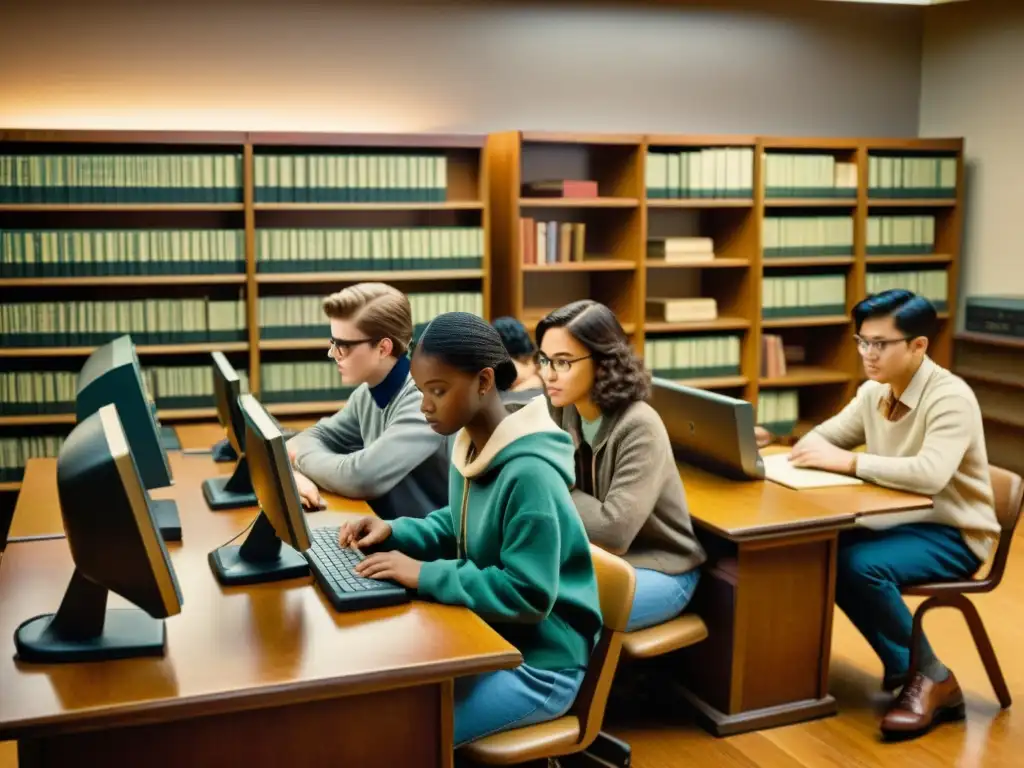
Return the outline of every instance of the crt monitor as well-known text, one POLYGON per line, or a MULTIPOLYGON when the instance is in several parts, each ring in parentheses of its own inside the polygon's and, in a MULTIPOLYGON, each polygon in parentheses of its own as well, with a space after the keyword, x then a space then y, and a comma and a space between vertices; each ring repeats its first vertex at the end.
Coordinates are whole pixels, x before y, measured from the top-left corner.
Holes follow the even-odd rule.
POLYGON ((245 445, 253 485, 262 509, 242 545, 226 545, 209 553, 209 560, 214 573, 220 583, 227 585, 252 584, 301 577, 309 574, 308 564, 303 554, 310 546, 310 537, 291 470, 283 437, 274 420, 252 395, 244 394, 237 399, 245 424, 245 445))
POLYGON ((180 613, 183 598, 163 539, 157 532, 152 504, 132 452, 116 406, 107 404, 80 421, 67 438, 57 460, 57 483, 64 528, 75 568, 57 612, 40 615, 21 623, 14 635, 18 659, 35 663, 73 662, 163 655, 165 647, 165 618, 180 613), (107 608, 108 593, 113 591, 137 607, 124 609, 107 608))
POLYGON ((653 381, 651 404, 660 415, 678 457, 684 461, 725 477, 739 480, 764 478, 764 465, 756 444, 754 429, 755 416, 752 404, 747 401, 712 392, 689 387, 656 377, 653 381))
MULTIPOLYGON (((96 349, 87 359, 78 376, 76 396, 76 419, 79 423, 109 403, 115 405, 145 487, 150 490, 171 485, 173 480, 166 453, 160 440, 160 426, 146 392, 135 347, 129 335, 124 335, 96 349)), ((177 541, 181 539, 181 526, 177 506, 173 500, 152 501, 159 530, 166 540, 177 541)))
POLYGON ((222 352, 212 352, 213 379, 216 407, 218 419, 235 454, 238 458, 233 474, 229 477, 209 478, 203 482, 202 489, 208 505, 212 510, 223 510, 254 506, 258 504, 253 488, 247 459, 245 455, 245 426, 238 400, 240 393, 240 381, 238 375, 222 352))

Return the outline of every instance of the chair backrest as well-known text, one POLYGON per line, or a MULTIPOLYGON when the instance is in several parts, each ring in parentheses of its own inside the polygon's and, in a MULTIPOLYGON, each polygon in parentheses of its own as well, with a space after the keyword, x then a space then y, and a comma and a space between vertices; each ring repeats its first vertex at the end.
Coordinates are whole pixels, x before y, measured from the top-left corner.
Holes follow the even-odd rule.
POLYGON ((1024 480, 1014 472, 990 465, 989 470, 994 496, 995 512, 1001 528, 1001 532, 995 556, 985 581, 991 584, 992 588, 999 584, 1004 571, 1015 528, 1021 515, 1024 504, 1024 480))
POLYGON ((588 746, 600 732, 609 694, 620 656, 623 635, 631 612, 635 587, 635 573, 632 567, 622 559, 591 544, 591 550, 595 570, 604 627, 590 659, 587 672, 571 711, 580 719, 580 742, 588 746))

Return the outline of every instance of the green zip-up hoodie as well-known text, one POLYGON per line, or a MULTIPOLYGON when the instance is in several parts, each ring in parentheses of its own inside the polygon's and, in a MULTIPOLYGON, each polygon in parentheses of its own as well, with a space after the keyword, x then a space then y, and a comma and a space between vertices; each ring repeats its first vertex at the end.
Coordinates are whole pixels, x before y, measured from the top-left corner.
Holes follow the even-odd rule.
POLYGON ((553 671, 585 669, 602 625, 595 574, 588 539, 569 492, 574 479, 574 448, 571 439, 552 420, 542 397, 503 419, 479 455, 470 456, 471 441, 464 429, 456 436, 449 479, 449 505, 422 519, 406 517, 392 521, 392 538, 385 544, 423 562, 417 592, 443 603, 464 605, 472 609, 521 652, 527 665, 553 671))

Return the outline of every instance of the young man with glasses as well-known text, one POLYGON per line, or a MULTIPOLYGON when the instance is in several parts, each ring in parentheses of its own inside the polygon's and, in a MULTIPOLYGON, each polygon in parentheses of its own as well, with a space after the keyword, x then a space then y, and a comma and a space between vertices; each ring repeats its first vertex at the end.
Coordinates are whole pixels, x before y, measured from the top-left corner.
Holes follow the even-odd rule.
POLYGON ((408 349, 413 333, 411 310, 407 296, 384 283, 361 283, 326 297, 322 307, 331 324, 327 355, 335 363, 344 385, 357 387, 343 409, 292 438, 288 444, 298 489, 306 508, 322 508, 319 487, 349 498, 368 500, 376 513, 386 519, 402 516, 422 517, 447 504, 449 458, 445 439, 430 428, 420 410, 422 397, 411 377, 408 349))
POLYGON ((854 475, 877 484, 933 497, 932 509, 860 518, 860 527, 840 535, 835 601, 869 642, 884 664, 883 688, 888 691, 902 690, 883 718, 880 729, 889 737, 919 736, 939 722, 963 717, 964 698, 954 675, 938 659, 926 639, 921 644, 918 668, 911 678, 909 667, 912 615, 901 598, 900 587, 907 584, 970 578, 987 558, 998 533, 980 408, 968 384, 930 359, 926 351, 938 317, 929 301, 906 290, 891 290, 866 298, 853 309, 857 344, 867 378, 852 401, 836 416, 817 427, 795 446, 790 456, 793 465, 854 475), (862 445, 867 449, 861 453, 850 450, 862 445))

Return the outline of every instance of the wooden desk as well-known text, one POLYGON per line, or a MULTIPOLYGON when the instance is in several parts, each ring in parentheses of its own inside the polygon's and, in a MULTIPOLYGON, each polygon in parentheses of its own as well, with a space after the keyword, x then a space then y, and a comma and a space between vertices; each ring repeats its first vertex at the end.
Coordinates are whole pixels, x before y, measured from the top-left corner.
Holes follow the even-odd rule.
MULTIPOLYGON (((65 539, 10 543, 0 566, 0 739, 18 739, 20 767, 80 765, 84 754, 92 764, 164 766, 201 765, 408 765, 451 766, 453 678, 517 665, 521 659, 519 652, 469 610, 417 601, 401 606, 354 613, 336 613, 308 578, 251 587, 222 588, 211 574, 206 555, 246 527, 255 511, 209 512, 202 497, 200 481, 219 472, 208 457, 169 455, 177 483, 172 492, 182 514, 183 543, 167 545, 184 596, 183 613, 167 620, 167 650, 165 658, 47 666, 22 664, 14 661, 13 632, 24 619, 56 609, 74 569, 65 539)), ((52 493, 54 461, 27 474, 20 499, 31 509, 52 493)), ((310 526, 331 525, 367 507, 332 497, 329 510, 308 515, 310 526)), ((113 594, 111 607, 124 603, 113 594)))
POLYGON ((728 735, 835 714, 837 704, 827 690, 835 590, 838 532, 853 526, 861 515, 930 507, 931 499, 869 485, 797 491, 768 481, 734 482, 689 466, 680 466, 692 518, 710 558, 691 605, 709 626, 709 639, 678 653, 679 675, 684 682, 684 692, 705 726, 718 735, 728 735))
MULTIPOLYGON (((187 451, 209 449, 217 442, 225 438, 224 429, 216 422, 201 422, 188 424, 179 424, 174 427, 183 450, 187 451)), ((281 426, 301 431, 316 423, 318 419, 280 419, 281 426)))

